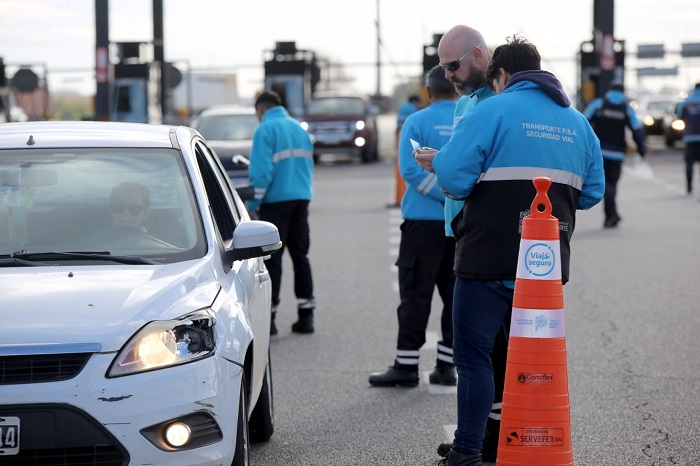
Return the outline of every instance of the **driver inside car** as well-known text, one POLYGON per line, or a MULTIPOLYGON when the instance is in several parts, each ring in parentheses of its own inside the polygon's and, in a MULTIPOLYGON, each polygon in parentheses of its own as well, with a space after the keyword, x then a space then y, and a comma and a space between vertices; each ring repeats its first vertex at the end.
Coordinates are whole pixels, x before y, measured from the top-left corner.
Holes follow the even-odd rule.
POLYGON ((139 183, 131 182, 124 182, 115 186, 112 190, 110 198, 110 212, 113 225, 120 227, 128 227, 141 230, 147 232, 145 225, 149 215, 149 189, 139 183))

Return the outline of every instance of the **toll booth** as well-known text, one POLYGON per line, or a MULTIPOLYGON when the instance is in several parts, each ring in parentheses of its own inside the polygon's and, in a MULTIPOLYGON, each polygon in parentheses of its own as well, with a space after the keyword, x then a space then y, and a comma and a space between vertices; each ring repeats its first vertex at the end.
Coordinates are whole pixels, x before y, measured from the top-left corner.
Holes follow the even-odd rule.
POLYGON ((146 61, 144 54, 144 43, 136 42, 123 42, 117 44, 118 63, 114 64, 114 78, 111 95, 111 120, 116 121, 160 124, 162 120, 159 104, 160 67, 158 62, 146 61))
POLYGON ((294 118, 302 118, 306 104, 316 90, 316 86, 320 80, 320 72, 315 53, 311 51, 297 49, 295 42, 276 42, 275 49, 266 51, 267 58, 264 64, 265 76, 265 90, 273 91, 280 95, 283 105, 294 118))
POLYGON ((580 110, 584 109, 593 99, 603 96, 608 90, 611 80, 618 80, 624 83, 625 67, 625 41, 609 38, 610 43, 605 43, 600 47, 596 48, 594 43, 589 41, 581 43, 578 55, 579 81, 578 98, 580 110), (612 72, 612 79, 602 79, 607 76, 606 72, 612 72))
POLYGON ((423 59, 422 61, 423 73, 421 77, 420 95, 422 102, 429 102, 427 91, 424 85, 427 73, 435 66, 439 64, 438 47, 440 41, 444 33, 433 34, 432 43, 427 45, 423 46, 423 59))

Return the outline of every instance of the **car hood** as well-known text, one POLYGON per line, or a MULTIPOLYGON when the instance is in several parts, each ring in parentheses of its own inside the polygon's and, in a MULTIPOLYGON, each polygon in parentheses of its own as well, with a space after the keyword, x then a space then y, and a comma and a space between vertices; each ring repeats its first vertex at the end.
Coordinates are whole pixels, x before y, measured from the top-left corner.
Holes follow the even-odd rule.
POLYGON ((35 267, 0 269, 0 283, 3 291, 0 295, 0 319, 4 330, 0 345, 32 345, 78 343, 99 343, 102 351, 118 351, 134 333, 148 322, 154 320, 176 318, 211 304, 219 288, 211 269, 200 260, 175 264, 152 266, 121 266, 35 267))

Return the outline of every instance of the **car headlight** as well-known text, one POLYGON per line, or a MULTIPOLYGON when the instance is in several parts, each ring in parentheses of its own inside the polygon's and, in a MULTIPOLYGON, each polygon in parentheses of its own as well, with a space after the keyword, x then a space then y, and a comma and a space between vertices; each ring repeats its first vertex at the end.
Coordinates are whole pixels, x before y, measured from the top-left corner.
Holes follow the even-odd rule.
POLYGON ((117 355, 107 375, 111 377, 115 377, 164 368, 186 363, 213 355, 216 348, 214 327, 215 323, 214 318, 207 312, 203 310, 186 316, 181 319, 150 322, 137 332, 117 355))
POLYGON ((654 125, 655 120, 654 119, 651 115, 645 115, 643 118, 643 124, 646 126, 650 126, 654 125))
POLYGON ((671 123, 671 126, 674 130, 679 131, 683 131, 685 128, 685 124, 683 120, 677 119, 671 123))
POLYGON ((355 126, 358 131, 364 129, 365 127, 366 126, 364 121, 360 120, 357 120, 355 126))

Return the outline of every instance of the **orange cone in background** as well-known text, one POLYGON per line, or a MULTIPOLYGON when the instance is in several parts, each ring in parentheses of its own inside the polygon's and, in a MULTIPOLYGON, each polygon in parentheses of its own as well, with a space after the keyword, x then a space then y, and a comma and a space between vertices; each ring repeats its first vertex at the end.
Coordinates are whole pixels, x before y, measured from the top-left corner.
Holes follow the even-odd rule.
POLYGON ((399 161, 398 148, 398 142, 400 138, 400 131, 397 131, 396 142, 396 153, 394 158, 395 164, 395 197, 393 207, 399 207, 406 190, 406 184, 400 173, 399 161))
POLYGON ((501 426, 496 466, 532 465, 545 466, 573 465, 571 437, 566 347, 564 328, 563 297, 558 219, 551 215, 552 206, 547 193, 552 181, 544 176, 532 180, 537 192, 530 208, 530 213, 523 220, 514 294, 501 417, 501 426))

